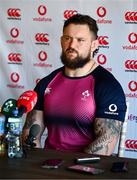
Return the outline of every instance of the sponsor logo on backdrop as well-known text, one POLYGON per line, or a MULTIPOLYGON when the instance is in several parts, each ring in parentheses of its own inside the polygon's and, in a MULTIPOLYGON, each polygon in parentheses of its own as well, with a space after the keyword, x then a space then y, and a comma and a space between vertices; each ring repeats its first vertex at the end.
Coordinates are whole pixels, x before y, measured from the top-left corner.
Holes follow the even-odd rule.
POLYGON ((47 59, 47 53, 44 51, 40 51, 38 54, 38 61, 41 61, 37 63, 32 64, 34 65, 32 66, 39 67, 47 67, 51 68, 52 66, 52 64, 50 64, 46 63, 47 59))
POLYGON ((12 72, 10 75, 10 79, 11 83, 7 84, 7 87, 10 88, 23 89, 24 89, 24 85, 22 85, 18 84, 20 80, 20 76, 19 73, 15 72, 12 72))
POLYGON ((11 44, 22 44, 25 42, 19 39, 20 34, 20 30, 18 28, 14 27, 11 29, 10 29, 9 33, 11 38, 13 39, 7 40, 6 39, 6 43, 11 44))
POLYGON ((14 29, 13 27, 10 31, 10 35, 14 38, 17 38, 19 35, 19 30, 18 29, 14 27, 14 29))
POLYGON ((19 81, 20 77, 18 73, 14 72, 10 75, 10 77, 11 81, 15 83, 17 83, 19 81))
POLYGON ((123 50, 137 50, 137 44, 136 46, 137 42, 137 33, 133 32, 131 32, 128 36, 127 38, 129 43, 130 43, 130 45, 128 44, 129 45, 124 45, 122 46, 123 50))
POLYGON ((35 44, 45 45, 49 45, 49 34, 45 33, 36 33, 35 37, 36 43, 35 44))
POLYGON ((137 12, 135 11, 129 11, 125 12, 125 16, 124 14, 125 20, 125 24, 137 24, 137 12))
POLYGON ((137 60, 126 60, 125 63, 125 71, 128 72, 137 72, 137 60))
POLYGON ((76 10, 65 10, 64 13, 64 19, 68 19, 73 16, 77 14, 79 12, 76 10))
POLYGON ((34 16, 33 21, 42 22, 51 22, 52 20, 52 18, 48 17, 47 16, 47 7, 44 5, 39 5, 37 9, 37 13, 38 17, 35 17, 34 16))
POLYGON ((97 8, 96 12, 99 18, 98 20, 97 18, 97 23, 100 24, 112 24, 112 20, 108 19, 105 19, 105 17, 107 13, 107 11, 105 7, 101 6, 97 8))
POLYGON ((124 94, 127 96, 125 97, 133 98, 137 98, 137 82, 134 80, 130 81, 128 84, 128 88, 130 92, 129 94, 124 94))
MULTIPOLYGON (((107 63, 107 59, 106 55, 102 54, 100 54, 97 56, 97 60, 98 64, 102 65, 103 66, 107 63)), ((112 67, 106 67, 104 68, 111 72, 112 71, 112 67)))
POLYGON ((39 15, 44 16, 46 14, 47 10, 46 6, 42 5, 41 4, 38 8, 38 11, 39 15))
POLYGON ((36 84, 42 79, 39 78, 37 79, 36 80, 36 84))
POLYGON ((137 123, 137 115, 130 114, 129 116, 128 114, 128 120, 133 122, 137 123))
POLYGON ((129 139, 128 138, 125 142, 125 147, 126 149, 124 150, 129 151, 137 151, 137 140, 129 139))
POLYGON ((6 17, 10 20, 21 20, 21 9, 17 8, 9 8, 7 11, 7 12, 8 17, 6 17))
POLYGON ((8 56, 8 64, 22 64, 21 54, 19 53, 10 53, 8 56))
POLYGON ((106 64, 107 58, 104 54, 100 54, 99 56, 98 54, 97 60, 100 65, 102 65, 106 64))
POLYGON ((133 44, 137 43, 137 33, 132 32, 132 33, 129 34, 128 37, 129 42, 133 44))
POLYGON ((99 43, 99 47, 102 48, 109 48, 109 44, 108 39, 110 37, 106 36, 99 36, 98 39, 99 43))
POLYGON ((134 81, 130 81, 128 85, 128 86, 130 90, 130 91, 134 92, 137 91, 137 82, 133 80, 134 81))

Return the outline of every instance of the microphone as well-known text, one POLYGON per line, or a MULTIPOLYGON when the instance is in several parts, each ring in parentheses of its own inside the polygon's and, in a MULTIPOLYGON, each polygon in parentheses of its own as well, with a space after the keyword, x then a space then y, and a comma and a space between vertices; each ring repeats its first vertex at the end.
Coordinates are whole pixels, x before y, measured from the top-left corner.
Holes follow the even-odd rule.
POLYGON ((17 101, 15 99, 9 98, 11 99, 6 100, 2 106, 1 110, 2 114, 3 114, 8 117, 10 116, 10 117, 14 116, 14 113, 17 109, 17 101))
POLYGON ((21 95, 20 96, 18 100, 17 101, 17 106, 19 109, 18 117, 19 115, 19 117, 23 115, 23 114, 28 112, 32 110, 34 107, 37 101, 37 94, 36 92, 32 90, 29 90, 25 92, 21 95))
POLYGON ((34 143, 34 140, 36 140, 36 137, 40 131, 40 125, 36 124, 33 124, 30 129, 29 134, 25 142, 28 146, 32 147, 32 148, 36 146, 36 143, 34 143))

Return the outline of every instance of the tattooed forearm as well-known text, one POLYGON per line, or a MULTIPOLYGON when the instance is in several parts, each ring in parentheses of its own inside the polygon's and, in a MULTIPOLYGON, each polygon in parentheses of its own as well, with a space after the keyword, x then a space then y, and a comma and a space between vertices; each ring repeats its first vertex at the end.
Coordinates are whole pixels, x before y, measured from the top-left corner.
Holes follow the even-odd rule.
POLYGON ((102 135, 104 133, 109 132, 113 135, 118 135, 120 133, 122 124, 120 121, 116 120, 110 119, 96 118, 94 126, 95 130, 95 135, 98 136, 102 135))
POLYGON ((35 111, 32 111, 28 113, 27 116, 26 121, 24 125, 23 129, 28 128, 30 128, 32 125, 36 120, 36 118, 34 118, 36 113, 35 111))
POLYGON ((121 128, 122 124, 120 121, 111 119, 96 118, 94 126, 96 139, 95 140, 95 141, 90 144, 86 150, 86 152, 91 153, 105 154, 106 155, 110 154, 113 150, 117 141, 121 128))

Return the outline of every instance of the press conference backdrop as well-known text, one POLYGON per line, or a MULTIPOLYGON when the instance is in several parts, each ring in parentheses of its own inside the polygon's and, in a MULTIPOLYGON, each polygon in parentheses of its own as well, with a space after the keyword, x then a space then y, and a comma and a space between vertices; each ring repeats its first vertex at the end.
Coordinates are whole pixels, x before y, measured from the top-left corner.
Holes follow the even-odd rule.
POLYGON ((17 99, 21 93, 29 89, 33 89, 38 81, 55 69, 61 66, 60 57, 61 50, 60 43, 60 37, 62 34, 62 27, 65 20, 77 13, 82 13, 87 14, 96 19, 99 27, 99 52, 95 58, 98 63, 114 74, 121 84, 124 90, 127 100, 129 103, 128 123, 127 132, 124 145, 124 156, 126 157, 137 158, 137 1, 135 0, 56 0, 0 0, 0 70, 0 106, 9 98, 13 98, 17 99))

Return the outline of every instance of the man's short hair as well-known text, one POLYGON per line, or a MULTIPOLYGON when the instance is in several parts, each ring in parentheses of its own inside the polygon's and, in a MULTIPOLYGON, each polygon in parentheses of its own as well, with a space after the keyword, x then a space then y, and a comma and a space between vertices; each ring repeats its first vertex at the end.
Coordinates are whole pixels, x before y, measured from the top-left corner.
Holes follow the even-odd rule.
POLYGON ((96 21, 96 20, 89 16, 87 15, 77 14, 75 15, 74 15, 68 19, 64 22, 63 30, 64 32, 65 27, 66 27, 70 24, 77 24, 86 25, 84 24, 88 25, 89 28, 92 33, 94 33, 95 37, 96 40, 98 36, 97 34, 98 32, 98 27, 96 21))

